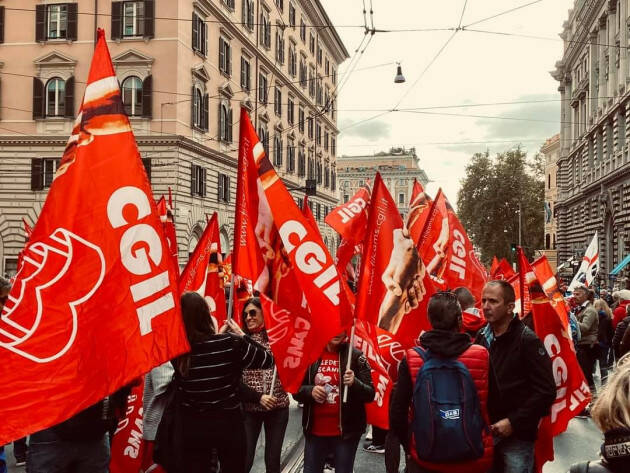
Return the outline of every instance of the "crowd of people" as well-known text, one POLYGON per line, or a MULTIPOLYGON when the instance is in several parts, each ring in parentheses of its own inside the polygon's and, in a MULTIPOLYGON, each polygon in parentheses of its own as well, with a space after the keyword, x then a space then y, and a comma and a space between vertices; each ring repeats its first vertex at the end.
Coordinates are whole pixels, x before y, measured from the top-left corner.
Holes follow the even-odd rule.
MULTIPOLYGON (((356 347, 349 350, 347 332, 339 333, 329 341, 317 362, 310 366, 297 393, 287 394, 277 374, 265 327, 261 301, 254 296, 242 306, 242 327, 230 318, 221 328, 215 328, 206 299, 191 291, 181 296, 182 316, 191 351, 154 369, 145 376, 143 421, 146 452, 168 473, 243 473, 251 471, 260 434, 264 428, 265 447, 264 458, 267 473, 281 472, 281 454, 289 417, 290 396, 302 406, 305 473, 353 473, 356 452, 367 425, 365 406, 375 398, 369 361, 356 347)), ((399 472, 402 445, 407 473, 533 473, 535 445, 540 419, 549 414, 556 392, 552 363, 542 343, 530 326, 532 321, 515 315, 515 289, 502 279, 486 283, 479 302, 466 288, 433 294, 426 310, 431 329, 420 335, 416 346, 406 351, 390 401, 390 431, 373 427, 372 442, 364 446, 367 451, 384 454, 388 473, 399 472)), ((590 288, 579 286, 572 294, 571 327, 577 358, 595 399, 590 409, 581 414, 591 416, 604 435, 600 460, 576 464, 570 472, 600 471, 618 473, 630 471, 630 309, 630 290, 601 293, 598 299, 590 288), (596 390, 594 372, 599 363, 601 386, 596 390)), ((17 463, 26 463, 28 473, 108 473, 111 438, 124 411, 128 386, 58 425, 32 434, 26 448, 26 439, 15 441, 14 452, 17 463)), ((0 277, 0 304, 6 301, 11 284, 0 277)))

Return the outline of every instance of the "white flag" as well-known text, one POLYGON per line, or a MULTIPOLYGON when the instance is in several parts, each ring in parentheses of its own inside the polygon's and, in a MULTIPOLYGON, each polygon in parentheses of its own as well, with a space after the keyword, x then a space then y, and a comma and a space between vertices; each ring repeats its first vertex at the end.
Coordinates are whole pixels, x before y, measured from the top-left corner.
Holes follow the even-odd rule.
POLYGON ((576 286, 583 284, 590 286, 599 270, 599 257, 597 232, 596 232, 586 251, 579 269, 572 281, 568 289, 569 291, 573 291, 576 286))

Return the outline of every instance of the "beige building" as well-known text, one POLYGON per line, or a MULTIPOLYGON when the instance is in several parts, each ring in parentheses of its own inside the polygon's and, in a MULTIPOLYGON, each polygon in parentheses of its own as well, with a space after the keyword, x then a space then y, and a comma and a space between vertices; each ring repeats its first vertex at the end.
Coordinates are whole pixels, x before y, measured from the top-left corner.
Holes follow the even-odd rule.
POLYGON ((337 164, 339 184, 339 198, 341 202, 347 202, 367 180, 373 181, 377 171, 379 172, 390 193, 397 204, 401 215, 406 216, 415 178, 425 187, 429 181, 425 171, 420 168, 420 163, 415 148, 392 148, 387 152, 380 152, 373 155, 349 156, 341 156, 337 158, 337 164))
MULTIPOLYGON (((246 108, 280 175, 291 189, 305 188, 307 178, 316 182, 316 195, 310 199, 325 239, 334 253, 335 237, 322 221, 328 210, 337 204, 336 165, 337 120, 335 91, 338 66, 349 56, 319 0, 175 0, 113 1, 1 0, 0 5, 0 274, 15 271, 17 254, 24 244, 22 217, 31 225, 37 220, 83 94, 97 27, 104 28, 126 106, 156 198, 172 187, 180 258, 184 262, 200 236, 207 214, 218 211, 224 253, 232 244, 240 106, 246 108)), ((297 201, 304 195, 303 189, 293 191, 297 201)))
POLYGON ((556 225, 555 210, 557 199, 557 163, 560 153, 560 135, 557 134, 548 139, 542 147, 541 152, 545 159, 545 210, 544 239, 545 245, 540 254, 545 254, 554 272, 557 266, 557 233, 556 225))

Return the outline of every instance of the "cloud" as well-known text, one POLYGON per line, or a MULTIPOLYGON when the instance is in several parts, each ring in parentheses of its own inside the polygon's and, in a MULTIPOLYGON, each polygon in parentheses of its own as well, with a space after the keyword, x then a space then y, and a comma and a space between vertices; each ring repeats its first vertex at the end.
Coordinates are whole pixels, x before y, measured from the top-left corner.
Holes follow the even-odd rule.
POLYGON ((391 124, 381 120, 368 121, 354 125, 354 123, 358 123, 359 121, 348 119, 346 120, 342 120, 339 127, 344 137, 354 136, 373 142, 390 137, 392 128, 391 124))

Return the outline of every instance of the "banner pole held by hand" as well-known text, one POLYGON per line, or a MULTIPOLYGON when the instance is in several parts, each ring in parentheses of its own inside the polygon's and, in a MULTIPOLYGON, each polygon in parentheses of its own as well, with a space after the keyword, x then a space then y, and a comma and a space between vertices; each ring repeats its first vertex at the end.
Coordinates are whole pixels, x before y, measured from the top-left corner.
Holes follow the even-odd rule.
MULTIPOLYGON (((348 353, 346 367, 344 372, 342 376, 345 375, 345 371, 349 370, 351 366, 351 359, 352 351, 354 343, 355 325, 356 322, 353 319, 353 324, 351 328, 350 340, 348 348, 348 353)), ((344 385, 343 403, 347 403, 348 389, 348 385, 344 385)))
POLYGON ((273 396, 275 385, 277 378, 277 366, 274 366, 272 378, 271 385, 269 393, 270 396, 273 396))
POLYGON ((232 273, 230 279, 230 292, 228 301, 228 305, 227 318, 229 320, 233 318, 232 316, 233 306, 235 288, 234 285, 234 273, 232 273))

